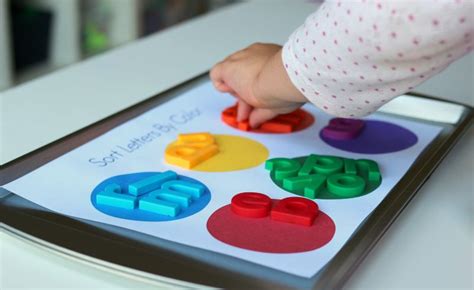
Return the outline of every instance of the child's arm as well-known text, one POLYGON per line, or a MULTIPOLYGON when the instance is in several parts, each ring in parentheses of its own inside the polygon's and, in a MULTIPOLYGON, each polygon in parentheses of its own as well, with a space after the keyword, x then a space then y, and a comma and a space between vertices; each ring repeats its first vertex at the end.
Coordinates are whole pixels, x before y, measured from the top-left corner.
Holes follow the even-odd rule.
POLYGON ((371 113, 391 99, 406 92, 445 68, 453 61, 472 50, 473 44, 473 1, 384 1, 376 2, 362 1, 339 2, 333 1, 325 3, 294 32, 282 50, 275 45, 255 45, 236 53, 217 65, 211 72, 211 77, 217 89, 239 96, 239 119, 250 118, 251 126, 256 126, 277 114, 293 110, 308 100, 330 114, 345 117, 360 117, 371 113))

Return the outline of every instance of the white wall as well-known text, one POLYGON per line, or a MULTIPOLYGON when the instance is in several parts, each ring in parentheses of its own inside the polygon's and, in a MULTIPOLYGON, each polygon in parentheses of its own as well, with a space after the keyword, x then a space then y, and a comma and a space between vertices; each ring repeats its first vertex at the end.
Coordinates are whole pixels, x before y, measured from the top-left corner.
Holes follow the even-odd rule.
POLYGON ((131 0, 101 0, 103 1, 107 1, 112 8, 112 18, 110 28, 110 43, 112 47, 127 43, 138 38, 140 30, 138 18, 139 16, 139 9, 141 1, 131 0))

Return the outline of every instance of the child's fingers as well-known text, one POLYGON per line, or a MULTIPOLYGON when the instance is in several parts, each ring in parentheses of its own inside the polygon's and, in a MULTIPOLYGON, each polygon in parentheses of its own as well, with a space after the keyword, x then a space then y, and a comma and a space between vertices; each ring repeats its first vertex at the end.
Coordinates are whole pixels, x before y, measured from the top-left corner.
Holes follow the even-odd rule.
POLYGON ((257 128, 263 123, 274 118, 279 115, 279 113, 273 110, 269 109, 255 108, 250 114, 249 119, 249 123, 252 128, 257 128))
POLYGON ((236 94, 234 90, 228 85, 226 83, 224 79, 222 71, 223 71, 223 64, 222 62, 217 64, 211 69, 210 73, 210 77, 213 84, 216 89, 221 92, 225 93, 229 93, 233 95, 235 95, 236 94))
POLYGON ((211 70, 209 75, 212 82, 216 89, 220 90, 221 88, 224 89, 229 86, 225 86, 225 82, 223 74, 223 63, 221 62, 217 64, 216 64, 211 70))
POLYGON ((209 75, 213 83, 218 83, 223 82, 222 75, 222 62, 220 62, 213 66, 211 70, 210 71, 209 75))
POLYGON ((231 87, 226 84, 222 82, 216 82, 218 83, 213 83, 213 84, 218 91, 225 93, 229 93, 233 95, 235 94, 235 92, 231 87))
POLYGON ((230 86, 226 83, 224 76, 224 62, 220 62, 213 67, 210 72, 210 78, 215 88, 221 92, 225 93, 229 93, 235 96, 236 94, 235 90, 230 86))
POLYGON ((240 99, 238 100, 237 115, 237 121, 240 122, 249 119, 249 117, 253 109, 253 107, 248 104, 244 101, 240 99))

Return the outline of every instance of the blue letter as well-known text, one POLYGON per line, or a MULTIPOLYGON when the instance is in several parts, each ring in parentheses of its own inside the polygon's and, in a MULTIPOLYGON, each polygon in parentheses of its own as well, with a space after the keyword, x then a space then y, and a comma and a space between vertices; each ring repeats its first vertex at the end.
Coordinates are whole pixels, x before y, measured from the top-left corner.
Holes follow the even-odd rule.
POLYGON ((136 198, 132 196, 125 194, 121 193, 121 189, 119 185, 114 183, 109 185, 105 187, 104 191, 101 192, 96 195, 96 203, 100 205, 105 205, 110 206, 127 209, 134 209, 136 206, 136 198))
POLYGON ((137 196, 141 195, 154 190, 159 189, 164 182, 172 180, 177 179, 177 174, 172 171, 165 171, 167 172, 160 173, 138 181, 130 184, 128 190, 130 194, 137 196))

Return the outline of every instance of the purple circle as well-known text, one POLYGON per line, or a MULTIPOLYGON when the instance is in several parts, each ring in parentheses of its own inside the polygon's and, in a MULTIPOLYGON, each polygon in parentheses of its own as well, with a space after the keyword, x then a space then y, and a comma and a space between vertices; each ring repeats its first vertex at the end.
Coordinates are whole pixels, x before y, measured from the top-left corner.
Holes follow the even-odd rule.
POLYGON ((365 126, 361 133, 355 138, 351 140, 335 140, 325 137, 320 131, 320 138, 329 145, 338 149, 354 153, 371 154, 380 154, 396 152, 406 149, 416 144, 419 138, 411 131, 400 126, 390 123, 381 121, 369 120, 365 120, 365 126))

